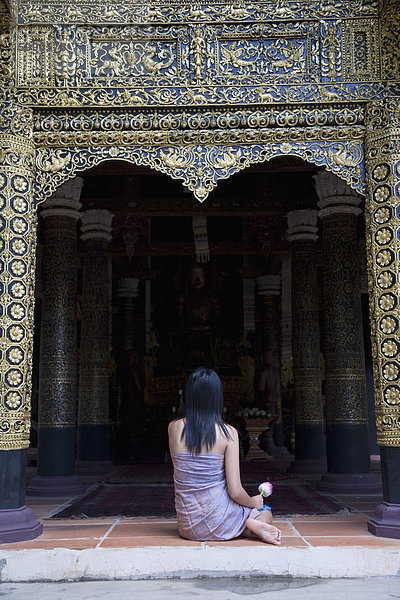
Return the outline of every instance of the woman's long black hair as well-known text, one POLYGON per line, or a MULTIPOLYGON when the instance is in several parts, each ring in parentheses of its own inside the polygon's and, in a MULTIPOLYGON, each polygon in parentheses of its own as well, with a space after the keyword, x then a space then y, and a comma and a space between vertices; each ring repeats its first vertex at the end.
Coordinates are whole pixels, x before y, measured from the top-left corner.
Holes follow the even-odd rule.
POLYGON ((201 452, 202 446, 209 450, 214 446, 216 439, 216 425, 218 426, 225 437, 230 440, 230 436, 226 425, 221 416, 223 408, 223 390, 221 380, 215 371, 202 367, 198 367, 190 376, 188 380, 185 392, 185 424, 182 433, 182 438, 190 452, 197 454, 201 452))

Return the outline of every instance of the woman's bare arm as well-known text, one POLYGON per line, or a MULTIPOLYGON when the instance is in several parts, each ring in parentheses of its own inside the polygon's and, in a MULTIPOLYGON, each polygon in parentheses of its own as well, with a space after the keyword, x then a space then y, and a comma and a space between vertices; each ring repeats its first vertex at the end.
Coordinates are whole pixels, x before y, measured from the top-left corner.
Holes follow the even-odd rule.
POLYGON ((232 427, 229 427, 229 432, 232 439, 229 440, 225 451, 225 471, 229 496, 236 502, 241 505, 251 508, 256 508, 260 510, 263 506, 263 500, 261 495, 249 496, 242 486, 240 476, 239 453, 239 442, 237 430, 232 427))

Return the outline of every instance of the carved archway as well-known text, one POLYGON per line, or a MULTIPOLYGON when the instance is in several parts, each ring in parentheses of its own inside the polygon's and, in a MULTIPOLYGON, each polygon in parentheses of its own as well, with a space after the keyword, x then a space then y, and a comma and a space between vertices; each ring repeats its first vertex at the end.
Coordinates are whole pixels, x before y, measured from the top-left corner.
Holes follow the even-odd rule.
POLYGON ((279 139, 268 144, 263 138, 269 137, 267 133, 256 131, 251 137, 260 138, 260 143, 247 145, 213 144, 157 146, 120 147, 122 146, 100 147, 90 149, 64 148, 40 149, 36 151, 36 192, 35 201, 39 203, 52 194, 58 186, 78 174, 107 160, 125 160, 133 164, 148 166, 182 182, 193 194, 196 199, 203 202, 219 180, 225 179, 253 164, 265 162, 279 156, 294 156, 319 166, 324 166, 346 182, 351 187, 361 194, 365 194, 365 175, 363 141, 342 140, 339 132, 332 141, 300 141, 296 132, 283 132, 279 139))

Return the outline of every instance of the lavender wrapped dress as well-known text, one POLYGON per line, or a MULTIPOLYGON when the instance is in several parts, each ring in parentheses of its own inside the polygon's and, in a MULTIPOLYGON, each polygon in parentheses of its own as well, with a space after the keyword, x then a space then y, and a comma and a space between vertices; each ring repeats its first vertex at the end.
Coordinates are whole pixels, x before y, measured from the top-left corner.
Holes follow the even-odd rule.
POLYGON ((175 502, 179 535, 187 539, 201 541, 219 541, 232 539, 239 536, 245 529, 246 520, 250 517, 254 518, 260 514, 258 510, 242 506, 233 501, 228 494, 224 464, 224 454, 192 454, 188 452, 176 452, 171 454, 174 467, 175 502))

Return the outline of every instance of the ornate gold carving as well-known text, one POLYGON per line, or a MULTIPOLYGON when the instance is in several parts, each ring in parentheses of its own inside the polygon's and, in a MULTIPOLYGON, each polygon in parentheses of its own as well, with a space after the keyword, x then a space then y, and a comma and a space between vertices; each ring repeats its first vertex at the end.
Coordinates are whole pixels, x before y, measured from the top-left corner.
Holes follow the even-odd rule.
MULTIPOLYGON (((58 186, 73 176, 107 159, 121 159, 140 165, 147 165, 176 179, 180 179, 199 201, 204 201, 220 179, 225 179, 252 164, 263 162, 280 155, 291 155, 298 156, 318 165, 324 165, 342 178, 352 187, 360 192, 364 192, 363 159, 362 141, 337 141, 337 130, 332 128, 331 141, 319 142, 319 131, 281 130, 275 133, 268 130, 255 130, 251 136, 251 132, 244 132, 245 145, 239 131, 237 145, 232 145, 231 141, 235 141, 234 132, 223 136, 210 135, 210 144, 206 144, 207 136, 206 132, 197 132, 192 136, 200 145, 188 145, 188 134, 182 134, 182 138, 174 134, 174 146, 161 146, 161 139, 167 140, 169 134, 154 136, 152 146, 141 145, 143 138, 140 133, 123 136, 124 145, 117 146, 119 138, 114 138, 114 146, 109 136, 107 145, 100 146, 97 139, 97 144, 89 150, 70 147, 65 156, 70 155, 70 160, 61 170, 38 170, 36 178, 37 188, 36 198, 39 203, 53 193, 58 186), (336 156, 339 151, 349 157, 353 157, 351 167, 339 164, 329 157, 336 156), (179 147, 179 139, 187 144, 179 147), (252 139, 261 141, 256 144, 250 143, 252 139), (212 143, 216 139, 221 145, 212 143)), ((54 165, 60 149, 44 148, 38 152, 37 164, 54 165)))
POLYGON ((384 78, 390 79, 398 81, 400 78, 399 41, 400 14, 398 4, 395 0, 387 0, 384 4, 381 14, 382 28, 382 41, 381 39, 383 73, 384 78))
MULTIPOLYGON (((16 89, 2 87, 2 97, 34 110, 35 124, 37 202, 44 200, 65 180, 104 160, 118 158, 149 166, 181 180, 202 201, 219 181, 246 167, 282 154, 293 155, 333 171, 359 192, 364 192, 364 104, 372 99, 397 95, 400 76, 398 34, 400 17, 395 0, 386 1, 379 16, 377 0, 309 0, 302 2, 272 0, 255 2, 167 0, 154 2, 78 0, 74 2, 19 0, 16 33, 9 36, 9 16, 0 2, 0 81, 11 80, 15 55, 16 89)), ((368 170, 371 260, 370 275, 377 313, 376 378, 382 405, 378 425, 382 443, 398 444, 397 385, 397 295, 394 291, 398 242, 394 198, 398 198, 398 169, 393 114, 399 114, 398 104, 390 102, 368 111, 368 170)), ((20 186, 31 177, 33 162, 31 121, 2 112, 0 116, 1 148, 7 186, 20 186)), ((26 240, 22 233, 7 248, 15 257, 10 264, 12 277, 24 277, 26 240)), ((19 383, 19 342, 16 337, 8 355, 14 367, 8 372, 7 386, 19 383)), ((14 198, 12 209, 18 213, 14 233, 22 230, 26 205, 24 189, 14 198)), ((16 323, 11 335, 21 335, 16 323)), ((13 307, 13 320, 22 309, 13 307)), ((10 396, 8 407, 18 401, 10 396)), ((18 295, 24 287, 12 287, 18 295)))
POLYGON ((206 0, 202 2, 191 2, 187 0, 169 0, 148 2, 144 3, 139 0, 128 0, 124 2, 112 0, 102 4, 94 0, 86 0, 74 2, 73 6, 60 2, 48 0, 43 2, 39 8, 32 0, 20 0, 19 13, 22 22, 85 22, 89 20, 93 23, 123 23, 127 22, 144 23, 172 23, 209 21, 214 22, 226 21, 239 22, 279 19, 297 20, 302 18, 353 17, 376 15, 378 8, 378 0, 354 0, 350 2, 343 0, 337 0, 328 3, 324 0, 306 0, 302 2, 287 2, 283 0, 250 2, 223 0, 213 3, 206 0))
POLYGON ((51 86, 55 85, 54 56, 54 31, 52 27, 35 26, 37 27, 21 28, 18 31, 18 53, 17 86, 31 86, 38 85, 51 86))
POLYGON ((0 324, 1 346, 0 373, 1 398, 0 403, 0 450, 10 450, 25 448, 29 445, 29 431, 31 383, 35 265, 36 229, 36 215, 33 208, 33 162, 34 150, 32 140, 32 113, 7 105, 0 113, 0 146, 2 159, 0 169, 0 227, 1 231, 0 288, 1 295, 0 324))
POLYGON ((343 63, 343 70, 344 80, 356 82, 376 80, 380 80, 380 43, 379 45, 380 27, 378 19, 360 19, 345 22, 343 36, 343 54, 346 58, 343 63))
POLYGON ((367 179, 369 192, 366 206, 367 246, 370 293, 370 308, 373 342, 375 393, 375 405, 378 435, 378 443, 385 446, 400 446, 400 368, 399 304, 398 281, 400 243, 399 239, 400 223, 399 205, 400 189, 400 153, 398 147, 398 142, 400 135, 400 98, 370 104, 367 113, 367 133, 366 156, 367 179))
POLYGON ((36 159, 36 163, 39 169, 45 172, 55 173, 59 171, 65 167, 69 162, 71 158, 71 154, 69 152, 65 152, 61 150, 57 150, 54 154, 47 158, 48 155, 44 155, 39 149, 36 159))

